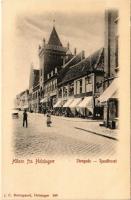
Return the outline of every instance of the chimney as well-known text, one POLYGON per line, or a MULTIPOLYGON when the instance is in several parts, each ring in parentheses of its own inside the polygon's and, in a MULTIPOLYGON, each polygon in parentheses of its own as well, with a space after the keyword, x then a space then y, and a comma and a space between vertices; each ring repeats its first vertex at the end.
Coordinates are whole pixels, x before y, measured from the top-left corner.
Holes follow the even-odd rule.
POLYGON ((75 49, 74 47, 74 55, 76 55, 77 51, 76 47, 75 49))
POLYGON ((45 47, 45 38, 43 38, 43 47, 45 47))
POLYGON ((38 48, 39 51, 41 49, 41 45, 39 45, 38 48))
POLYGON ((85 52, 86 51, 82 50, 81 55, 81 60, 85 59, 85 52))

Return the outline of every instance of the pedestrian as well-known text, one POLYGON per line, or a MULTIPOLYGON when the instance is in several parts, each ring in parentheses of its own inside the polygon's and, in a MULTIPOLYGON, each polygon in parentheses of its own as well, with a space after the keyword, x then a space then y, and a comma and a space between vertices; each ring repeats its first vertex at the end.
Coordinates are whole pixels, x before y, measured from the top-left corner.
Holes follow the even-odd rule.
POLYGON ((52 122, 51 121, 51 114, 49 110, 47 113, 47 127, 50 127, 52 122))
POLYGON ((45 117, 46 111, 45 107, 43 111, 44 115, 45 117))
POLYGON ((26 110, 24 110, 23 115, 23 128, 26 122, 26 129, 28 126, 28 121, 27 120, 28 116, 26 110))

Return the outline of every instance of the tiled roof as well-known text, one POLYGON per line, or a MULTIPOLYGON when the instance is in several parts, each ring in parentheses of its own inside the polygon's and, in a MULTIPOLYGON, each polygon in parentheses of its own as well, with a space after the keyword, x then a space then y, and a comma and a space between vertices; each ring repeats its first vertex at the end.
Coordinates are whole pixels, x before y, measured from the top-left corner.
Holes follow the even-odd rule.
POLYGON ((81 63, 82 56, 82 52, 81 52, 75 56, 73 56, 64 66, 63 64, 63 69, 59 72, 58 81, 59 82, 61 82, 63 79, 65 75, 68 71, 70 67, 74 65, 79 63, 80 61, 81 63))
POLYGON ((105 70, 104 69, 104 55, 103 48, 99 50, 94 53, 90 56, 84 59, 80 62, 70 67, 69 69, 63 78, 62 77, 62 82, 60 83, 65 83, 67 82, 83 76, 92 72, 101 71, 105 70))

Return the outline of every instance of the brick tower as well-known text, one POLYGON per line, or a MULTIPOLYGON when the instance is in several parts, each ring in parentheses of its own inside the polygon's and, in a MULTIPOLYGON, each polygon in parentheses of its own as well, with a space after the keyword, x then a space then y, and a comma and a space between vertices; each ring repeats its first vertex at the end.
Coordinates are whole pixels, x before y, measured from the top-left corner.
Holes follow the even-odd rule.
POLYGON ((43 88, 43 86, 46 81, 51 77, 51 74, 55 73, 57 69, 57 73, 60 70, 62 65, 63 65, 63 61, 66 55, 67 48, 65 48, 63 47, 58 35, 56 31, 55 26, 53 26, 53 29, 50 35, 48 43, 46 45, 45 39, 43 39, 43 43, 42 46, 39 46, 39 52, 40 70, 40 86, 42 90, 43 88))

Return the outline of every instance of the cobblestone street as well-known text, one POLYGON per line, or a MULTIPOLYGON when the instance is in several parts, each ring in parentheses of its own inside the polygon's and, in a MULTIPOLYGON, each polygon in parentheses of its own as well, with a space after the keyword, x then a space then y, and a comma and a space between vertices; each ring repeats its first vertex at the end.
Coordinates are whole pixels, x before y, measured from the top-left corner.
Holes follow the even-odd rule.
POLYGON ((98 125, 98 122, 94 121, 89 121, 82 119, 71 119, 62 117, 52 116, 52 126, 47 128, 46 123, 46 116, 41 114, 33 113, 28 113, 28 128, 22 127, 22 111, 19 114, 19 119, 13 119, 14 130, 12 140, 13 138, 13 150, 16 156, 39 156, 52 155, 56 156, 71 155, 94 156, 102 156, 106 155, 110 156, 114 155, 115 151, 116 151, 117 141, 110 138, 104 137, 101 135, 97 135, 87 130, 98 125))

